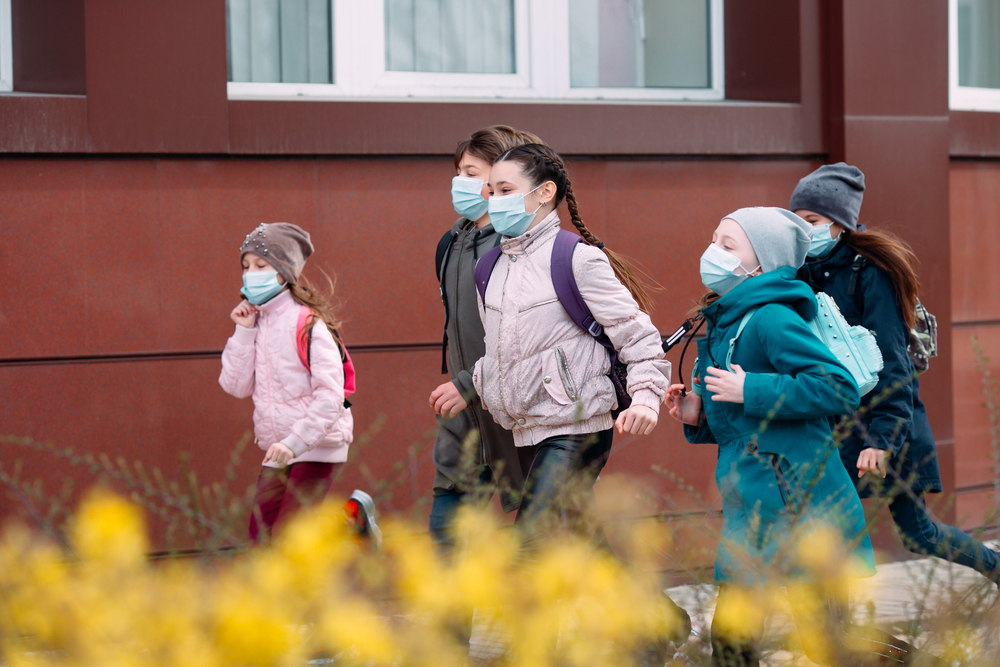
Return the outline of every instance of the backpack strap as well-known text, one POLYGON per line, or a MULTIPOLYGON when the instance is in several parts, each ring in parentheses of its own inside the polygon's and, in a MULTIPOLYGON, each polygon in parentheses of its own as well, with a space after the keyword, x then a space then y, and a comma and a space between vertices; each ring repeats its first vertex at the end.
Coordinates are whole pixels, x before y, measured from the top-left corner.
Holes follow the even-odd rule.
POLYGON ((435 262, 436 272, 439 282, 439 289, 445 310, 445 319, 442 343, 442 374, 448 374, 447 361, 448 338, 447 329, 450 319, 450 315, 444 279, 444 275, 451 253, 451 249, 458 235, 452 230, 448 230, 439 241, 436 251, 435 262))
POLYGON ((576 324, 596 338, 600 338, 603 333, 603 328, 594 318, 589 308, 586 304, 580 292, 573 273, 572 260, 573 253, 577 244, 583 241, 581 237, 569 231, 560 229, 557 233, 552 252, 551 267, 551 275, 556 294, 560 302, 571 318, 576 324))
MULTIPOLYGON (((307 327, 312 311, 308 306, 303 305, 300 309, 296 329, 296 343, 299 359, 311 374, 311 346, 313 327, 309 325, 307 333, 303 336, 303 330, 307 327)), ((356 374, 353 362, 337 331, 334 331, 334 340, 340 351, 345 374, 344 391, 344 408, 351 408, 351 403, 345 398, 356 392, 356 374)))
POLYGON ((848 290, 848 297, 852 299, 859 312, 863 310, 863 305, 860 301, 860 297, 857 291, 858 282, 861 270, 867 263, 867 260, 860 254, 856 254, 851 267, 851 275, 848 290))
POLYGON ((307 370, 311 372, 311 351, 312 328, 310 326, 307 334, 303 337, 303 330, 307 327, 308 320, 312 313, 308 306, 302 305, 300 309, 296 327, 296 342, 298 354, 300 360, 307 370))
POLYGON ((474 271, 474 276, 481 300, 485 303, 485 294, 493 271, 502 253, 499 244, 487 252, 477 261, 474 271))
POLYGON ((741 321, 735 336, 730 340, 726 358, 725 366, 728 371, 732 372, 731 363, 731 359, 733 355, 735 344, 751 317, 756 313, 760 306, 751 309, 746 312, 741 321))

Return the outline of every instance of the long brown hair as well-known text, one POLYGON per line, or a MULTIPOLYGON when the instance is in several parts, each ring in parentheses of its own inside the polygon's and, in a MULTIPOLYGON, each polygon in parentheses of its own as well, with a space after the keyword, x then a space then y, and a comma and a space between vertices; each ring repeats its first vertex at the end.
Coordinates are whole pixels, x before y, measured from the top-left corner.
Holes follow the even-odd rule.
POLYGON ((300 334, 302 345, 307 344, 310 330, 317 322, 322 321, 330 332, 340 348, 343 358, 343 343, 339 332, 344 322, 339 317, 339 301, 335 295, 335 283, 326 273, 321 270, 325 284, 321 287, 317 286, 305 276, 301 275, 297 281, 289 286, 292 298, 301 305, 309 307, 313 313, 306 319, 306 325, 300 334))
POLYGON ((853 231, 845 229, 842 233, 844 237, 844 243, 867 260, 887 273, 893 285, 896 297, 901 307, 903 316, 909 329, 914 326, 916 302, 920 289, 920 284, 915 268, 917 257, 908 244, 892 232, 877 230, 853 231))
POLYGON ((590 245, 601 249, 607 257, 617 278, 629 291, 642 311, 648 313, 653 305, 646 284, 624 258, 607 248, 585 225, 580 215, 578 206, 564 162, 560 156, 543 144, 525 144, 508 150, 497 159, 494 164, 504 161, 512 161, 518 164, 522 172, 534 187, 551 180, 556 186, 556 196, 553 203, 555 207, 565 198, 572 222, 584 240, 590 245))
POLYGON ((538 144, 545 145, 543 141, 533 133, 518 130, 506 125, 492 125, 478 130, 457 145, 454 160, 455 168, 459 168, 462 158, 466 153, 492 164, 500 155, 514 147, 525 144, 538 144))

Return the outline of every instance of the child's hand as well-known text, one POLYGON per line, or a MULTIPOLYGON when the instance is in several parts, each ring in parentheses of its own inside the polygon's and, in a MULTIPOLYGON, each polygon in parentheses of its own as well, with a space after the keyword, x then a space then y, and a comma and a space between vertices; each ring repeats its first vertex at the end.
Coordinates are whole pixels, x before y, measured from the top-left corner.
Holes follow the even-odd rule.
POLYGON ((861 451, 857 464, 858 470, 858 478, 862 477, 866 471, 874 472, 881 475, 882 479, 887 476, 886 462, 890 454, 888 451, 875 448, 867 448, 861 451))
POLYGON ((713 393, 712 400, 739 403, 744 403, 743 392, 746 374, 739 365, 732 364, 733 372, 718 368, 712 367, 707 368, 708 375, 705 379, 706 388, 713 393))
POLYGON ((433 391, 430 396, 429 401, 431 407, 435 413, 443 417, 453 417, 466 408, 468 404, 455 385, 450 381, 442 384, 433 391))
POLYGON ((280 467, 286 466, 291 459, 294 458, 294 453, 284 443, 278 442, 271 445, 268 449, 263 463, 274 462, 280 467))
POLYGON ((646 406, 640 405, 636 405, 627 409, 620 413, 615 423, 618 430, 619 434, 627 433, 634 435, 647 435, 651 433, 657 424, 658 418, 657 412, 646 406))
POLYGON ((254 328, 257 315, 257 308, 251 304, 247 300, 243 300, 231 313, 230 318, 237 324, 246 328, 254 328))
POLYGON ((702 398, 692 392, 684 394, 684 384, 674 384, 669 387, 666 402, 671 417, 683 423, 694 426, 698 425, 702 409, 702 398))

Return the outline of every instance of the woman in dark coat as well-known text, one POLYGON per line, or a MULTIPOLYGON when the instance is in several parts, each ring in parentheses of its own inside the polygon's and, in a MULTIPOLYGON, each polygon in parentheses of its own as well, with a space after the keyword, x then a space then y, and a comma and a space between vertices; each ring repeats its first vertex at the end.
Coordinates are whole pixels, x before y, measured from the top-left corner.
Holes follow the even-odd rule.
POLYGON ((809 256, 797 275, 817 292, 830 294, 850 325, 860 325, 875 333, 884 363, 877 387, 863 398, 854 427, 841 443, 840 456, 862 497, 887 496, 890 512, 907 548, 916 553, 936 556, 975 569, 996 582, 1000 581, 1000 554, 956 528, 934 521, 924 501, 924 493, 939 493, 942 489, 934 439, 925 409, 919 397, 919 383, 909 354, 910 330, 914 325, 919 284, 914 267, 916 257, 905 243, 889 233, 865 229, 857 224, 864 190, 864 174, 855 167, 842 163, 824 166, 802 179, 791 197, 790 208, 814 227, 809 256))

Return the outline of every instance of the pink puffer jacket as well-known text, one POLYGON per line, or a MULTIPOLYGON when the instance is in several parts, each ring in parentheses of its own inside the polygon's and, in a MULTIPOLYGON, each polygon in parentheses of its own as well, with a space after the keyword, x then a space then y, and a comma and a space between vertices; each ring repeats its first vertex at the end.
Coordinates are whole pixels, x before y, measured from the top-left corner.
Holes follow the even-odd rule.
MULTIPOLYGON (((592 433, 613 427, 610 412, 617 400, 609 377, 610 359, 607 351, 589 334, 576 325, 559 302, 551 278, 551 256, 554 242, 560 222, 554 211, 532 230, 516 238, 502 240, 502 255, 492 273, 480 311, 485 325, 486 355, 476 363, 473 380, 485 407, 499 424, 513 432, 517 446, 532 446, 552 436, 576 433, 592 433)), ((644 405, 658 412, 670 382, 670 363, 663 358, 660 334, 615 275, 605 254, 600 249, 580 243, 573 253, 573 272, 581 293, 593 315, 619 351, 619 359, 628 365, 627 389, 635 405, 644 405)))
POLYGON ((255 435, 258 446, 265 451, 275 442, 282 442, 296 454, 291 463, 306 461, 323 462, 343 462, 347 460, 348 448, 353 439, 353 419, 350 409, 344 407, 344 372, 339 349, 328 329, 321 322, 313 327, 310 354, 311 373, 304 366, 298 355, 296 335, 300 306, 286 290, 260 307, 255 328, 250 329, 237 325, 235 333, 227 342, 222 355, 222 372, 218 381, 226 392, 238 398, 253 397, 255 435))

